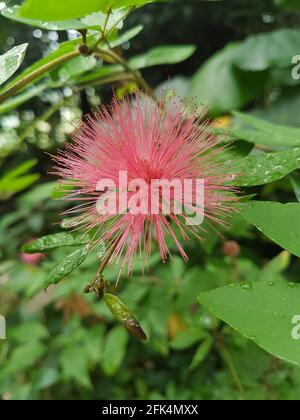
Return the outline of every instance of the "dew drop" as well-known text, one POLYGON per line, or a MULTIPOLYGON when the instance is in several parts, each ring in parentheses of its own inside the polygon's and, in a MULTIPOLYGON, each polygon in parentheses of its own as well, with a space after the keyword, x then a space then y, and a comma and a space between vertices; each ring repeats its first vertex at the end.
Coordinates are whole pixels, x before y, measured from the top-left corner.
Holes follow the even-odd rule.
POLYGON ((271 287, 273 287, 275 283, 273 282, 266 282, 266 286, 267 285, 271 287))
POLYGON ((250 283, 245 283, 247 284, 242 284, 241 287, 243 290, 249 290, 247 291, 252 290, 253 290, 253 285, 250 283))

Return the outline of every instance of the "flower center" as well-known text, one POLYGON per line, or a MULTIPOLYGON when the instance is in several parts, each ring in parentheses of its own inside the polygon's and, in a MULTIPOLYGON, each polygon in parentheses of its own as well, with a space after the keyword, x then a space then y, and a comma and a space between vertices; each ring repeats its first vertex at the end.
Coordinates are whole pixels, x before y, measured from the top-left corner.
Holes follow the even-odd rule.
POLYGON ((139 165, 141 177, 143 179, 148 183, 150 184, 152 180, 161 178, 163 174, 163 170, 155 165, 147 159, 140 159, 139 161, 139 165))

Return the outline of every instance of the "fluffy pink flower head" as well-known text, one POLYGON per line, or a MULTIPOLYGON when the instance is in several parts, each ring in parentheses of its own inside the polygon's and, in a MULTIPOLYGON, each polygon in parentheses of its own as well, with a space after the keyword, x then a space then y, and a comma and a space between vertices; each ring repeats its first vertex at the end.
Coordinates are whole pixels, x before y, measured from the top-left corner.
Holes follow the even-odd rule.
POLYGON ((185 260, 189 259, 184 249, 184 242, 193 235, 201 239, 201 225, 188 223, 192 209, 197 208, 203 212, 206 223, 223 223, 224 215, 232 212, 232 203, 235 199, 228 182, 231 178, 220 159, 223 149, 209 131, 209 122, 199 121, 196 115, 190 115, 185 107, 163 100, 159 104, 154 100, 137 94, 134 98, 120 102, 114 99, 111 107, 104 107, 94 116, 77 128, 73 136, 73 142, 68 144, 65 150, 60 152, 56 158, 56 172, 70 191, 66 198, 70 200, 80 200, 84 203, 69 210, 69 214, 78 213, 71 225, 95 232, 95 242, 105 241, 110 262, 121 263, 121 272, 127 266, 130 271, 137 253, 141 253, 146 260, 150 258, 153 242, 157 243, 162 259, 166 260, 170 252, 167 242, 171 239, 185 260), (179 188, 169 188, 169 211, 165 211, 164 203, 161 199, 163 192, 162 184, 158 187, 159 194, 153 198, 153 182, 168 181, 172 186, 175 179, 179 188), (197 179, 202 181, 202 200, 200 206, 197 200, 197 179), (102 188, 98 188, 101 180, 109 180, 116 188, 102 188), (106 212, 99 212, 99 200, 106 201, 106 212), (126 181, 121 184, 120 174, 126 174, 126 181), (186 188, 187 182, 191 182, 192 188, 186 188))

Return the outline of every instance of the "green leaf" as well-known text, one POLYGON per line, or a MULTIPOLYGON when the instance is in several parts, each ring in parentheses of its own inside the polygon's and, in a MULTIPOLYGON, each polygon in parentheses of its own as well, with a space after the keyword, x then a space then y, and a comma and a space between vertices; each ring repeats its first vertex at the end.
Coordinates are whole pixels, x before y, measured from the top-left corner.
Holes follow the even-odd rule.
POLYGON ((237 186, 254 186, 267 184, 273 182, 282 178, 289 174, 296 169, 300 167, 300 148, 296 148, 294 149, 280 152, 261 154, 253 156, 249 156, 243 159, 233 161, 233 166, 239 174, 231 183, 237 186))
POLYGON ((216 133, 228 135, 239 140, 245 140, 252 143, 263 145, 269 147, 296 147, 300 146, 300 129, 271 123, 262 119, 240 112, 233 112, 236 119, 237 125, 231 129, 220 129, 214 130, 216 133))
POLYGON ((22 246, 22 251, 28 253, 46 252, 53 249, 66 246, 76 246, 86 244, 90 242, 90 239, 88 235, 75 234, 63 232, 60 233, 48 235, 38 239, 28 244, 22 246))
POLYGON ((39 390, 43 390, 48 388, 52 386, 58 382, 60 378, 57 369, 50 367, 43 367, 34 373, 34 387, 39 390))
POLYGON ((254 128, 270 135, 275 135, 275 137, 278 132, 282 138, 285 137, 288 139, 288 142, 297 141, 299 142, 300 133, 300 129, 291 127, 274 124, 268 122, 260 118, 257 118, 241 112, 233 112, 234 117, 237 118, 238 122, 248 125, 253 128, 254 128))
POLYGON ((296 174, 291 176, 291 181, 293 189, 295 193, 296 199, 297 197, 298 202, 300 202, 300 178, 298 174, 296 176, 296 174))
POLYGON ((147 5, 145 4, 161 1, 163 0, 102 0, 102 2, 104 5, 104 9, 107 10, 110 8, 114 8, 113 9, 117 8, 128 7, 136 6, 140 6, 147 5))
POLYGON ((147 338, 139 323, 134 316, 127 306, 116 296, 108 293, 107 292, 104 296, 105 302, 112 313, 117 320, 124 325, 127 330, 135 337, 142 340, 146 340, 147 338))
POLYGON ((291 61, 299 47, 300 41, 300 30, 294 29, 280 29, 275 31, 267 33, 251 35, 245 40, 235 52, 234 63, 240 70, 257 72, 266 70, 270 68, 286 68, 291 66, 291 61))
POLYGON ((283 8, 283 9, 292 10, 296 10, 300 9, 300 5, 299 0, 274 0, 274 4, 283 8))
POLYGON ((300 203, 294 203, 284 204, 273 202, 265 202, 253 201, 246 204, 240 204, 241 212, 241 216, 258 228, 263 233, 276 243, 296 256, 300 257, 300 203))
POLYGON ((28 44, 23 44, 13 48, 4 54, 0 56, 0 85, 4 83, 7 80, 17 71, 21 64, 25 56, 25 54, 28 44))
POLYGON ((296 284, 272 283, 253 283, 249 284, 233 285, 203 293, 198 298, 200 303, 233 328, 248 338, 254 341, 265 350, 278 357, 286 361, 294 363, 300 366, 299 340, 294 339, 292 334, 295 327, 293 323, 295 316, 299 315, 300 290, 300 286, 296 284))
POLYGON ((53 284, 56 284, 77 268, 84 262, 87 257, 89 253, 89 246, 84 246, 86 247, 81 248, 70 254, 61 261, 55 265, 54 269, 50 273, 47 278, 46 284, 46 288, 53 284))
MULTIPOLYGON (((54 51, 48 55, 37 61, 32 65, 27 68, 17 77, 9 83, 0 91, 0 95, 2 94, 13 85, 14 85, 21 80, 30 75, 33 74, 42 67, 60 58, 65 55, 74 51, 81 45, 82 41, 81 39, 77 39, 65 42, 60 44, 58 49, 54 51)), ((34 78, 32 82, 36 82, 46 75, 38 75, 34 78)), ((94 36, 90 36, 86 39, 89 41, 93 41, 95 38, 94 36)))
POLYGON ((102 367, 105 374, 109 376, 113 376, 118 370, 122 363, 125 356, 128 339, 128 335, 126 331, 123 327, 119 326, 112 329, 107 335, 104 350, 102 362, 102 367))
POLYGON ((238 127, 234 127, 230 129, 219 128, 212 130, 215 134, 227 137, 233 140, 244 140, 251 143, 268 147, 272 148, 281 147, 296 147, 300 146, 300 141, 298 140, 282 138, 278 132, 276 136, 274 131, 273 137, 268 134, 258 130, 240 128, 238 127))
POLYGON ((20 371, 24 371, 35 365, 40 358, 45 354, 47 349, 45 345, 44 345, 38 341, 30 341, 20 346, 15 348, 10 356, 9 360, 6 363, 4 367, 4 371, 6 374, 10 373, 20 373, 20 371))
MULTIPOLYGON (((144 54, 131 58, 128 62, 130 67, 136 70, 140 70, 144 68, 158 65, 175 64, 187 59, 195 52, 195 47, 191 45, 180 46, 172 45, 168 46, 166 45, 153 48, 144 54)), ((78 83, 83 84, 89 83, 123 71, 123 67, 120 65, 111 65, 109 66, 104 66, 94 71, 90 72, 77 80, 78 83)), ((120 39, 117 39, 113 45, 115 47, 120 43, 120 39)), ((128 37, 128 35, 132 35, 131 33, 122 35, 128 37)), ((121 38, 122 41, 125 38, 121 38)))
POLYGON ((23 324, 11 329, 9 334, 9 338, 14 340, 19 343, 26 342, 34 340, 40 340, 49 337, 49 334, 45 326, 38 322, 27 322, 23 324))
POLYGON ((209 353, 213 346, 214 342, 211 336, 208 336, 200 345, 195 353, 191 363, 188 370, 192 370, 196 368, 204 362, 209 353))
POLYGON ((1 178, 0 183, 0 192, 4 197, 12 195, 25 189, 31 185, 39 179, 40 175, 38 174, 33 174, 25 175, 32 167, 36 165, 37 161, 33 159, 23 163, 16 168, 10 171, 1 178))
POLYGON ((62 2, 59 0, 43 0, 43 2, 36 0, 25 0, 20 8, 18 12, 19 18, 25 18, 43 20, 48 22, 51 21, 60 21, 83 17, 92 13, 102 11, 104 0, 91 0, 87 1, 77 0, 65 0, 62 2))
POLYGON ((60 79, 64 83, 73 78, 89 71, 95 67, 97 63, 96 57, 84 57, 80 56, 72 59, 67 62, 52 72, 51 71, 51 76, 60 79))
POLYGON ((208 334, 207 331, 199 329, 190 329, 192 328, 188 329, 188 330, 179 332, 171 343, 171 347, 174 349, 179 350, 184 350, 189 348, 193 346, 200 341, 206 338, 207 338, 208 334))
POLYGON ((141 69, 158 65, 174 64, 182 62, 186 60, 192 56, 196 50, 196 47, 193 45, 163 45, 154 48, 143 54, 134 57, 129 60, 129 65, 134 69, 141 69))
POLYGON ((57 189, 57 184, 54 180, 54 182, 46 182, 38 185, 34 187, 27 192, 23 194, 17 199, 19 205, 23 207, 35 208, 36 206, 40 204, 44 201, 53 198, 55 191, 56 187, 57 189))
POLYGON ((255 108, 251 114, 255 116, 263 119, 273 123, 277 125, 281 125, 300 128, 299 114, 300 98, 300 86, 297 87, 289 88, 284 88, 279 90, 276 88, 279 94, 274 99, 267 108, 264 106, 255 108))
POLYGON ((116 37, 111 38, 109 42, 111 48, 115 48, 125 43, 134 38, 141 33, 144 27, 142 26, 144 25, 138 25, 124 32, 116 37))
POLYGON ((40 179, 40 174, 31 174, 29 175, 25 175, 21 177, 15 179, 11 179, 7 181, 5 179, 5 186, 3 186, 3 180, 2 180, 0 185, 0 189, 2 193, 15 194, 26 189, 40 179))
POLYGON ((261 277, 266 283, 266 275, 269 276, 273 276, 273 278, 277 274, 283 273, 286 269, 287 270, 290 264, 291 260, 291 254, 287 251, 282 251, 282 252, 266 264, 263 269, 261 273, 261 277))
POLYGON ((5 178, 10 179, 14 179, 24 174, 34 167, 37 163, 37 160, 35 159, 31 159, 21 164, 15 168, 9 171, 5 176, 5 178))
POLYGON ((60 356, 60 362, 62 369, 63 375, 65 379, 72 379, 76 381, 80 385, 87 388, 91 388, 91 384, 89 374, 89 362, 88 357, 89 355, 86 349, 82 346, 74 344, 68 347, 63 350, 60 356))
POLYGON ((90 28, 90 25, 86 24, 81 20, 77 19, 60 21, 51 21, 35 19, 26 18, 20 16, 20 6, 15 6, 13 7, 4 9, 1 13, 3 16, 14 21, 43 29, 44 30, 53 30, 57 31, 68 30, 73 30, 86 29, 90 28))
POLYGON ((85 16, 92 13, 101 11, 106 12, 111 8, 114 9, 132 6, 141 6, 152 1, 150 0, 90 0, 86 1, 78 0, 65 0, 62 2, 59 0, 44 0, 42 3, 38 0, 25 0, 19 11, 19 16, 23 18, 38 19, 47 21, 64 20, 78 18, 85 16))
POLYGON ((121 73, 124 71, 123 67, 119 65, 106 65, 99 68, 96 68, 92 71, 76 79, 76 83, 79 84, 88 84, 97 81, 101 81, 101 80, 116 74, 121 73))
POLYGON ((228 112, 234 109, 240 109, 250 102, 262 92, 266 76, 264 73, 255 73, 257 74, 242 72, 233 65, 233 59, 240 43, 231 43, 222 50, 218 52, 206 61, 200 68, 193 77, 190 90, 189 97, 198 105, 202 107, 207 106, 210 113, 214 116, 228 112))

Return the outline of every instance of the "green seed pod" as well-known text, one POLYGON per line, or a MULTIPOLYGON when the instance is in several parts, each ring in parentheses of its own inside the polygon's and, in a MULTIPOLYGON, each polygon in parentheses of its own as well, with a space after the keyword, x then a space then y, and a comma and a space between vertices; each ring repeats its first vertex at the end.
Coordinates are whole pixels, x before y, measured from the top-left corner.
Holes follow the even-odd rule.
POLYGON ((104 296, 104 299, 108 307, 116 319, 125 326, 126 329, 135 337, 141 340, 147 340, 147 337, 140 325, 126 305, 116 296, 111 294, 106 293, 104 296))

